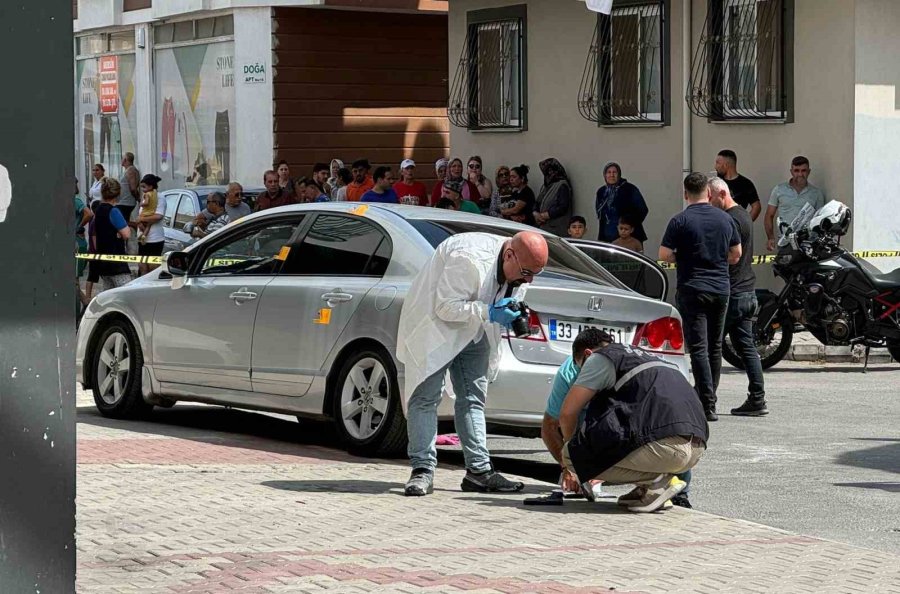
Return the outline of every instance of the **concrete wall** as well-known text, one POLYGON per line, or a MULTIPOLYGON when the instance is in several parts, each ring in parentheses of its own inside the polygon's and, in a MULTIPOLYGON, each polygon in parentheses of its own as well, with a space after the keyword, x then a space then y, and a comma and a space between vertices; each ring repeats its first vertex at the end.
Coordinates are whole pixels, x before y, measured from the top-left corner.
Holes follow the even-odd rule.
MULTIPOLYGON (((856 37, 855 70, 855 94, 856 98, 854 142, 855 191, 854 248, 865 250, 900 249, 900 194, 892 189, 890 181, 900 176, 900 95, 897 88, 900 83, 900 63, 895 58, 900 52, 900 8, 894 0, 857 0, 855 13, 856 37)), ((900 259, 878 259, 871 262, 885 270, 900 266, 900 259)))
MULTIPOLYGON (((589 235, 596 236, 597 229, 593 206, 595 190, 602 182, 602 164, 613 159, 621 164, 625 176, 643 191, 649 206, 647 253, 655 254, 667 220, 682 208, 682 98, 685 94, 682 78, 682 0, 672 0, 670 53, 672 114, 670 127, 599 127, 579 116, 576 103, 582 72, 596 20, 581 2, 530 0, 528 4, 528 131, 521 133, 470 132, 456 127, 451 128, 451 152, 464 156, 480 154, 491 172, 499 164, 527 163, 536 174, 532 186, 541 185, 536 163, 550 154, 560 159, 572 177, 576 198, 576 211, 589 219, 589 235)), ((694 170, 711 171, 717 150, 730 147, 739 154, 739 169, 756 183, 764 205, 774 184, 787 180, 790 158, 805 153, 812 163, 811 183, 852 205, 853 177, 853 136, 854 16, 852 0, 796 0, 795 65, 795 124, 717 124, 692 116, 693 137, 692 163, 694 170)), ((454 0, 450 6, 450 73, 455 71, 465 34, 466 10, 520 3, 508 0, 454 0)), ((695 49, 706 15, 706 0, 693 0, 691 55, 695 49)), ((766 251, 761 217, 757 225, 757 254, 766 251)))

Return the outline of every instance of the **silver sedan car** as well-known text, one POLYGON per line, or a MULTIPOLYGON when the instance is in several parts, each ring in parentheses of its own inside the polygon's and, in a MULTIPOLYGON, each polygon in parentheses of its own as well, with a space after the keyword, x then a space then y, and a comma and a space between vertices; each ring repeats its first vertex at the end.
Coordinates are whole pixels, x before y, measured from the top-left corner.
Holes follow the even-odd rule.
MULTIPOLYGON (((409 284, 439 244, 455 233, 482 232, 510 236, 528 227, 493 218, 430 208, 351 203, 327 203, 280 207, 251 215, 214 233, 181 252, 167 253, 163 267, 123 287, 99 294, 88 307, 79 330, 76 358, 80 384, 93 391, 96 405, 103 415, 119 418, 139 417, 155 406, 170 406, 181 400, 331 419, 350 450, 371 455, 397 454, 405 448, 406 430, 401 406, 402 368, 395 355, 399 316, 409 284)), ((674 363, 687 375, 680 316, 669 303, 637 293, 599 264, 598 256, 549 234, 549 264, 526 292, 532 333, 524 338, 507 337, 503 344, 500 376, 489 388, 486 415, 490 424, 525 427, 539 427, 552 379, 559 365, 570 355, 573 340, 582 328, 607 328, 620 342, 643 347, 674 363)), ((441 417, 452 418, 450 398, 443 399, 441 417)), ((634 274, 638 260, 627 260, 623 267, 634 274)))

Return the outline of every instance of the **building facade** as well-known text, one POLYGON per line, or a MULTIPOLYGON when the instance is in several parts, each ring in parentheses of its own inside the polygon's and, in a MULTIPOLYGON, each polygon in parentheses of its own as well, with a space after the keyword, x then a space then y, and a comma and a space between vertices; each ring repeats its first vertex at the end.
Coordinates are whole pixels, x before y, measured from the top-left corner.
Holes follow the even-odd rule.
MULTIPOLYGON (((891 0, 615 0, 611 16, 596 15, 580 0, 452 0, 449 17, 451 147, 456 154, 482 156, 489 165, 526 163, 536 172, 540 159, 556 156, 569 171, 576 199, 575 212, 588 218, 589 236, 597 233, 594 199, 606 161, 620 162, 624 176, 640 188, 649 205, 647 253, 655 254, 668 219, 683 207, 681 180, 687 170, 712 171, 717 151, 730 148, 738 154, 738 170, 755 182, 765 210, 771 188, 789 178, 790 160, 800 154, 811 160, 810 182, 855 210, 851 239, 854 249, 897 249, 900 243, 900 198, 886 187, 900 172, 900 62, 892 58, 900 44, 900 4, 891 0)), ((766 252, 762 218, 756 224, 756 252, 766 252)))
MULTIPOLYGON (((307 0, 255 2, 244 0, 76 0, 74 10, 76 93, 76 169, 79 179, 89 180, 92 163, 102 163, 110 176, 119 177, 122 154, 132 152, 141 171, 159 174, 162 188, 185 187, 198 170, 208 184, 239 181, 246 185, 262 185, 262 173, 280 158, 289 161, 294 176, 309 175, 314 162, 367 157, 374 164, 398 165, 405 157, 431 163, 447 151, 449 132, 445 116, 447 47, 446 0, 307 0)), ((432 168, 424 165, 420 171, 427 177, 432 168)))

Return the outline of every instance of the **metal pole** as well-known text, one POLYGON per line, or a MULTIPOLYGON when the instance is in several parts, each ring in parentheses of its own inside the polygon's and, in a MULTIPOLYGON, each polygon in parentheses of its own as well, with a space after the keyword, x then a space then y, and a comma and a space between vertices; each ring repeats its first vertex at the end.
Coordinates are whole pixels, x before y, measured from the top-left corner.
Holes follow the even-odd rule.
POLYGON ((0 316, 0 505, 0 592, 62 593, 75 591, 75 393, 73 359, 75 329, 74 220, 72 195, 74 190, 73 150, 74 146, 72 0, 21 1, 0 3, 0 21, 5 27, 0 39, 0 55, 6 56, 10 69, 0 101, 0 163, 8 174, 9 186, 0 183, 0 254, 4 271, 0 316))

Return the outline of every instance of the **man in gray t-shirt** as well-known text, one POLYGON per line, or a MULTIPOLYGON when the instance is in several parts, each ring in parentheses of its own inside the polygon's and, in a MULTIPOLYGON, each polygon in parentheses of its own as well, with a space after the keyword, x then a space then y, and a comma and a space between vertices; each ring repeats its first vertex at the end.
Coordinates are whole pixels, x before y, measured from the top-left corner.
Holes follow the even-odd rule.
MULTIPOLYGON (((252 213, 250 206, 244 202, 242 197, 243 189, 240 183, 232 182, 228 185, 225 197, 225 213, 228 217, 229 221, 233 222, 252 213)), ((208 209, 204 209, 194 220, 194 225, 204 230, 207 224, 218 216, 213 214, 208 209)))
POLYGON ((790 172, 792 177, 789 181, 778 185, 772 190, 764 220, 766 234, 768 239, 767 245, 768 251, 774 251, 780 231, 776 234, 775 223, 776 213, 786 224, 791 224, 806 204, 811 205, 817 211, 826 204, 826 198, 822 190, 808 183, 808 177, 811 171, 808 159, 799 155, 792 160, 790 172))

